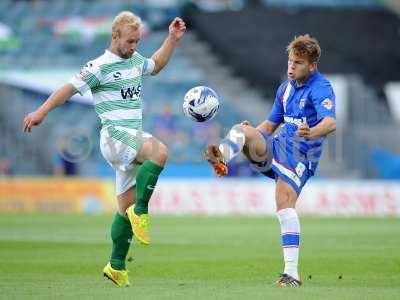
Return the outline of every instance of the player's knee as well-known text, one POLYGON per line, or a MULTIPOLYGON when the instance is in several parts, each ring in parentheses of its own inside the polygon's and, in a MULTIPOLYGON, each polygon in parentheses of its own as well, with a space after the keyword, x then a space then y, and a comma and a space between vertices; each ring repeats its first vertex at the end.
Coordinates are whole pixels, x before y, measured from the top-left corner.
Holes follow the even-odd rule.
POLYGON ((232 128, 231 130, 234 130, 243 134, 246 136, 248 134, 250 126, 245 126, 239 123, 240 124, 235 124, 232 128))
POLYGON ((277 211, 288 208, 295 208, 296 200, 291 197, 290 193, 284 193, 276 196, 276 209, 277 211))
POLYGON ((290 203, 288 199, 286 198, 280 198, 278 199, 277 197, 276 204, 276 211, 279 211, 283 209, 288 208, 290 207, 290 203))
POLYGON ((234 125, 233 124, 232 129, 240 130, 243 130, 244 126, 241 124, 239 123, 234 125))
POLYGON ((167 145, 166 147, 163 143, 159 143, 161 144, 160 147, 160 164, 163 165, 165 164, 168 158, 168 150, 167 145))
POLYGON ((153 161, 162 166, 164 166, 168 158, 168 148, 162 143, 158 141, 156 147, 154 147, 158 150, 154 152, 154 156, 152 158, 153 161))
POLYGON ((120 207, 118 208, 118 212, 121 216, 125 216, 126 212, 126 210, 127 210, 129 206, 124 207, 126 206, 122 207, 120 207))
POLYGON ((241 124, 237 124, 233 126, 231 130, 234 130, 243 135, 245 139, 245 145, 249 145, 248 144, 251 140, 252 134, 252 130, 254 130, 254 128, 250 126, 245 126, 241 124))

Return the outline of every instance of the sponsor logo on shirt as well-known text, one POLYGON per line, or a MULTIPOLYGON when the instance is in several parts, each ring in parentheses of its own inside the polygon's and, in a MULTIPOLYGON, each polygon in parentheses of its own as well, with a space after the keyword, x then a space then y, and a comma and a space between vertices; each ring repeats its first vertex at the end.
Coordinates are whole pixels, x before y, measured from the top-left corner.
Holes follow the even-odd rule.
POLYGON ((287 123, 296 124, 294 125, 300 126, 303 122, 304 121, 300 118, 295 118, 287 116, 284 116, 284 122, 287 123))
POLYGON ((127 99, 128 98, 132 99, 134 96, 138 98, 140 97, 141 89, 141 85, 140 85, 136 87, 134 86, 123 89, 121 89, 121 96, 123 99, 127 99))
POLYGON ((113 76, 115 80, 121 79, 122 74, 120 73, 122 72, 117 71, 119 72, 114 73, 113 76))

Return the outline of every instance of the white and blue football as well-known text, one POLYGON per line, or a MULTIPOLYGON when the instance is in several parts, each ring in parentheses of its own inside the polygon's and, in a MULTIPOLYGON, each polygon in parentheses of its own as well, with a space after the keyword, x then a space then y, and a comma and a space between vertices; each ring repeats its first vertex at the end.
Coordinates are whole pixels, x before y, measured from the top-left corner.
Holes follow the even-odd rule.
POLYGON ((191 119, 197 122, 203 122, 212 119, 216 115, 219 108, 219 100, 218 96, 216 92, 210 88, 205 86, 197 86, 192 88, 186 93, 184 97, 183 108, 184 114, 191 119))

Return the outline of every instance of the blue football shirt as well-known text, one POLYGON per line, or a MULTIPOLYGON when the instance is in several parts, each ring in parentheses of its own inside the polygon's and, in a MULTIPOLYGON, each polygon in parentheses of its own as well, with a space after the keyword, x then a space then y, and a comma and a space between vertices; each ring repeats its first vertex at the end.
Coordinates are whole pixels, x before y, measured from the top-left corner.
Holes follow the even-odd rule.
POLYGON ((301 86, 297 86, 296 81, 286 81, 279 86, 273 106, 268 118, 269 121, 278 124, 282 124, 282 130, 274 136, 274 159, 281 164, 294 171, 299 162, 303 163, 313 175, 315 173, 322 151, 324 136, 315 140, 310 140, 300 137, 296 133, 299 125, 303 122, 307 122, 310 128, 316 126, 323 118, 328 117, 336 118, 335 107, 335 94, 329 81, 316 70, 301 86))

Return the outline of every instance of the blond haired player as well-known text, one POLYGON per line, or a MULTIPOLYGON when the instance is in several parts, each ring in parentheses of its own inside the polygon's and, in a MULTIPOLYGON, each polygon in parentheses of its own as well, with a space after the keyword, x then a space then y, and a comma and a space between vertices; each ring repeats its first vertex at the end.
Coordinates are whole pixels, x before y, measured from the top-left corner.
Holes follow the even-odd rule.
POLYGON ((132 236, 132 232, 139 241, 145 244, 150 244, 148 232, 149 222, 148 203, 168 156, 168 151, 165 145, 148 133, 142 131, 142 102, 141 98, 142 78, 147 75, 156 75, 165 67, 186 30, 185 22, 181 18, 176 18, 169 24, 169 33, 160 48, 149 58, 144 57, 136 51, 141 38, 142 23, 140 18, 131 12, 125 11, 117 15, 113 20, 111 42, 104 54, 86 64, 78 74, 54 92, 50 96, 37 110, 27 115, 22 123, 24 132, 30 132, 33 126, 39 125, 51 110, 67 101, 70 97, 77 93, 83 94, 90 89, 93 96, 95 110, 101 120, 102 126, 100 134, 100 146, 102 154, 107 161, 116 171, 116 188, 118 207, 111 229, 111 237, 113 242, 111 259, 104 269, 104 275, 110 279, 119 286, 129 286, 128 276, 125 266, 125 261, 132 236))

